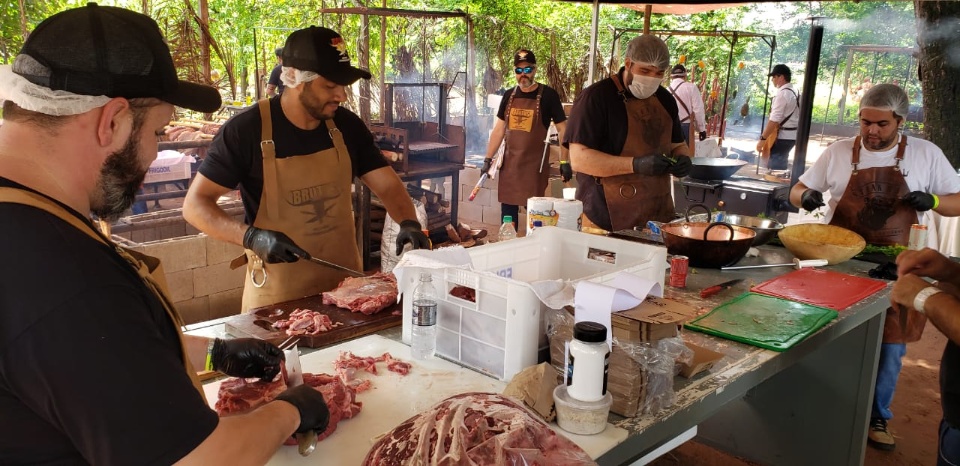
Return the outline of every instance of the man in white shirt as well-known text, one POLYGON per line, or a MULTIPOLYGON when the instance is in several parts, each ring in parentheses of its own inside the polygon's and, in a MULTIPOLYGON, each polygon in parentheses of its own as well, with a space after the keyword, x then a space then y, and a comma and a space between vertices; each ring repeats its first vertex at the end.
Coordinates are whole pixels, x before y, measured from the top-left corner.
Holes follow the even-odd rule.
POLYGON ((767 138, 776 138, 770 150, 767 166, 769 170, 787 170, 789 153, 795 147, 800 113, 799 108, 799 95, 790 82, 792 73, 790 69, 784 64, 776 64, 769 75, 778 91, 773 99, 770 116, 767 125, 762 133, 757 145, 757 152, 760 153, 767 142, 767 138))
POLYGON ((704 105, 700 91, 694 83, 686 81, 687 72, 683 64, 676 64, 671 71, 671 82, 668 89, 678 104, 679 116, 684 137, 689 144, 690 140, 690 130, 691 122, 695 119, 699 140, 703 141, 707 137, 704 105))

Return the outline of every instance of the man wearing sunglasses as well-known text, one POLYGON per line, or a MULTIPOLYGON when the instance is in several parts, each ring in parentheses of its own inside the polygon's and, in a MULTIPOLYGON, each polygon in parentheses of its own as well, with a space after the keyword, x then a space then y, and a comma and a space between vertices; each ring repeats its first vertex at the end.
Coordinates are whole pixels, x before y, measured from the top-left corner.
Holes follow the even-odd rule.
MULTIPOLYGON (((481 172, 490 172, 494 157, 503 142, 505 147, 499 170, 498 200, 501 204, 501 216, 512 216, 516 228, 520 205, 525 205, 528 198, 543 196, 547 186, 549 171, 549 161, 545 156, 547 135, 551 120, 556 126, 560 140, 562 140, 566 124, 566 117, 558 94, 554 89, 535 81, 537 68, 535 55, 531 50, 521 49, 514 54, 515 73, 518 85, 503 95, 481 172)), ((573 175, 568 164, 561 162, 561 174, 564 181, 569 181, 573 175)), ((561 160, 566 161, 566 149, 561 153, 561 160)))
POLYGON ((572 168, 577 172, 578 187, 577 198, 583 202, 584 214, 583 225, 608 230, 621 230, 644 224, 648 221, 670 221, 676 216, 670 186, 672 176, 683 177, 689 173, 692 163, 681 130, 676 101, 661 84, 670 62, 669 52, 664 41, 654 35, 640 35, 629 41, 625 56, 625 67, 585 89, 575 101, 564 145, 569 147, 572 168))

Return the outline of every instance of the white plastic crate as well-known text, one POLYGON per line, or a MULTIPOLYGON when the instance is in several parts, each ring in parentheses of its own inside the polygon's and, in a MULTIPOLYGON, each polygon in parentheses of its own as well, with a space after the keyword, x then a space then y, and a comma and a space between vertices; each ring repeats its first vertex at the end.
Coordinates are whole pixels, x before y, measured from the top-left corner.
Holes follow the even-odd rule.
MULTIPOLYGON (((439 354, 502 380, 508 380, 525 367, 536 364, 540 342, 545 339, 540 310, 547 309, 535 294, 529 283, 544 280, 587 280, 600 283, 608 281, 619 272, 629 272, 663 284, 666 262, 666 248, 594 235, 552 227, 542 227, 531 236, 467 249, 474 269, 411 269, 398 284, 400 291, 409 297, 418 283, 419 272, 430 272, 439 295, 438 314, 437 350, 439 354), (449 295, 449 291, 460 284, 476 291, 476 303, 449 295)), ((404 298, 403 303, 403 342, 410 344, 412 299, 404 298)))
POLYGON ((191 168, 195 160, 192 156, 183 155, 175 151, 163 151, 158 154, 158 158, 154 160, 149 168, 143 183, 153 183, 174 181, 181 180, 189 180, 191 177, 191 168))

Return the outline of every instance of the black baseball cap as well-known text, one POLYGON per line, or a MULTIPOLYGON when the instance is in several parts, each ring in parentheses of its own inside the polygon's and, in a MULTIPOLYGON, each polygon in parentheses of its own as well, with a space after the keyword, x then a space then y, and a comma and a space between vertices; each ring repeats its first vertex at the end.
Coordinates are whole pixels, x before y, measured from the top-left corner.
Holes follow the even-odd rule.
POLYGON ((685 68, 682 64, 677 64, 672 68, 671 73, 671 77, 687 75, 687 71, 685 68))
POLYGON ((61 12, 42 21, 28 37, 12 66, 12 71, 34 84, 52 89, 83 95, 134 98, 156 98, 177 106, 203 112, 213 112, 221 107, 221 97, 214 87, 179 80, 169 49, 156 22, 147 16, 130 10, 88 3, 87 6, 61 12))
POLYGON ((360 79, 370 79, 372 75, 369 71, 351 66, 345 42, 340 34, 328 28, 313 26, 298 30, 289 35, 283 48, 282 58, 284 66, 291 67, 305 71, 312 71, 335 83, 342 85, 350 85, 360 79))
POLYGON ((773 67, 772 71, 768 75, 768 77, 779 75, 784 75, 789 79, 792 74, 791 70, 784 64, 778 64, 773 67))
POLYGON ((535 53, 531 51, 526 49, 520 49, 515 53, 514 58, 514 64, 515 66, 522 62, 526 62, 533 65, 537 65, 535 53))

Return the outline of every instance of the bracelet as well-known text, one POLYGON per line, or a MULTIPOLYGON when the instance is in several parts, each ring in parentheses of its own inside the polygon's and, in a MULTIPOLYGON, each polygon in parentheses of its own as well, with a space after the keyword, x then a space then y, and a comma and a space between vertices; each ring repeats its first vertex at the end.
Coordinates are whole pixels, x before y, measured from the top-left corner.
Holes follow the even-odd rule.
POLYGON ((937 195, 933 194, 932 194, 934 201, 934 203, 932 209, 937 209, 939 205, 940 201, 939 197, 937 195))
POLYGON ((570 161, 563 160, 562 159, 559 163, 562 165, 570 163, 568 162, 570 161))
POLYGON ((929 297, 944 291, 934 286, 928 286, 919 292, 914 299, 913 307, 920 313, 925 313, 924 306, 929 297))
POLYGON ((764 137, 761 137, 760 140, 762 141, 764 141, 768 138, 764 137))
POLYGON ((209 343, 208 343, 205 361, 204 370, 207 371, 212 371, 214 370, 213 366, 212 355, 216 340, 217 339, 211 339, 209 343))

